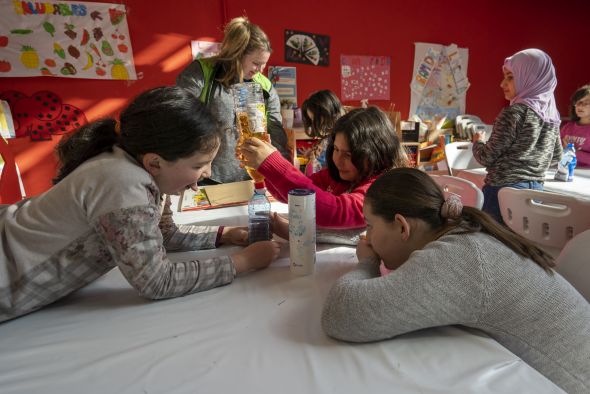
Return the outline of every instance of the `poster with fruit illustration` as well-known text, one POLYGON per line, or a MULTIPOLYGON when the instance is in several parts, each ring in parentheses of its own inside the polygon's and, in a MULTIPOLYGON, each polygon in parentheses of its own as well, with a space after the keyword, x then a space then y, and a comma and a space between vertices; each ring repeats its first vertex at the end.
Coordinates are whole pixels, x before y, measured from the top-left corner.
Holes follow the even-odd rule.
POLYGON ((383 56, 361 56, 341 55, 341 98, 343 101, 364 100, 390 100, 390 70, 391 58, 383 56))
POLYGON ((0 5, 0 77, 27 77, 46 76, 71 78, 137 80, 127 22, 125 5, 89 2, 60 2, 2 1, 0 5))

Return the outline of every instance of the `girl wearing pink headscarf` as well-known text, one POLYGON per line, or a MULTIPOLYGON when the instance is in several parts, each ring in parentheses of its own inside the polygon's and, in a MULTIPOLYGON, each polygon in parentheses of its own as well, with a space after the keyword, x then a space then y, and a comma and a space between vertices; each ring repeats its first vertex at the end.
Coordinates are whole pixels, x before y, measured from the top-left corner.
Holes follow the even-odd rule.
POLYGON ((504 108, 495 120, 490 138, 486 143, 481 140, 479 135, 474 135, 473 154, 477 161, 486 167, 487 173, 483 189, 484 203, 482 210, 488 213, 503 224, 498 201, 498 191, 503 187, 543 190, 545 173, 551 163, 560 160, 562 153, 559 132, 560 116, 555 104, 554 91, 557 84, 555 70, 550 57, 540 49, 526 49, 506 58, 503 67, 504 77, 500 85, 506 99, 510 101, 510 105, 504 108))

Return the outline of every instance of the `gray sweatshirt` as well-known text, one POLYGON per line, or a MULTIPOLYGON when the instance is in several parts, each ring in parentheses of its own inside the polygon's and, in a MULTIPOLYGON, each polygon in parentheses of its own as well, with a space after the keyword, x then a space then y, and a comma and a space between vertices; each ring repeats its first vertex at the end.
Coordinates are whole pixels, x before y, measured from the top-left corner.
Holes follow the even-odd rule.
POLYGON ((415 251, 403 265, 387 276, 379 277, 378 261, 369 259, 360 263, 356 269, 340 278, 329 293, 323 310, 322 325, 328 335, 345 341, 362 342, 381 340, 424 328, 448 325, 462 325, 482 330, 569 393, 590 393, 590 305, 567 281, 557 274, 550 275, 532 261, 517 255, 496 239, 484 233, 467 234, 448 234, 429 244, 422 250, 415 251))

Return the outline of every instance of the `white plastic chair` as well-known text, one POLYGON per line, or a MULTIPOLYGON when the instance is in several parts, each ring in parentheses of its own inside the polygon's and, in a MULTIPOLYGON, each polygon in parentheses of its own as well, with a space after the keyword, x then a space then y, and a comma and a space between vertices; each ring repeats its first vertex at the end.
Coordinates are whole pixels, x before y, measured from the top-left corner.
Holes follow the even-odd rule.
POLYGON ((565 245, 569 241, 575 236, 586 230, 590 229, 590 200, 586 200, 567 195, 528 189, 503 188, 498 192, 499 205, 502 217, 507 226, 520 235, 534 242, 555 257, 565 245))
POLYGON ((445 175, 430 175, 436 183, 442 187, 443 191, 454 193, 460 196, 462 201, 463 205, 478 208, 476 209, 481 209, 483 205, 484 197, 482 192, 473 182, 457 177, 445 175))
POLYGON ((453 142, 445 145, 445 159, 448 169, 450 175, 455 175, 452 170, 459 169, 482 168, 481 164, 477 162, 472 153, 472 142, 453 142))
POLYGON ((590 302, 590 261, 589 256, 590 234, 590 230, 586 230, 576 236, 566 244, 556 260, 556 271, 572 284, 585 299, 590 302))

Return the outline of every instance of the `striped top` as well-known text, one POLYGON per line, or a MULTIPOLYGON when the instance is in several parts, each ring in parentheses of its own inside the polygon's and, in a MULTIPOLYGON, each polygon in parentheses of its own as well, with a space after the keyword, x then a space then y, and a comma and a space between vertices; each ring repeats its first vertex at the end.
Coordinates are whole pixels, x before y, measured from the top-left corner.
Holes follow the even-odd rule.
POLYGON ((485 181, 486 185, 499 186, 526 181, 544 182, 545 173, 551 163, 560 160, 562 153, 558 124, 545 122, 530 108, 523 104, 514 104, 503 109, 494 122, 492 134, 486 144, 481 141, 473 145, 473 154, 476 160, 487 168, 487 175, 485 181))

